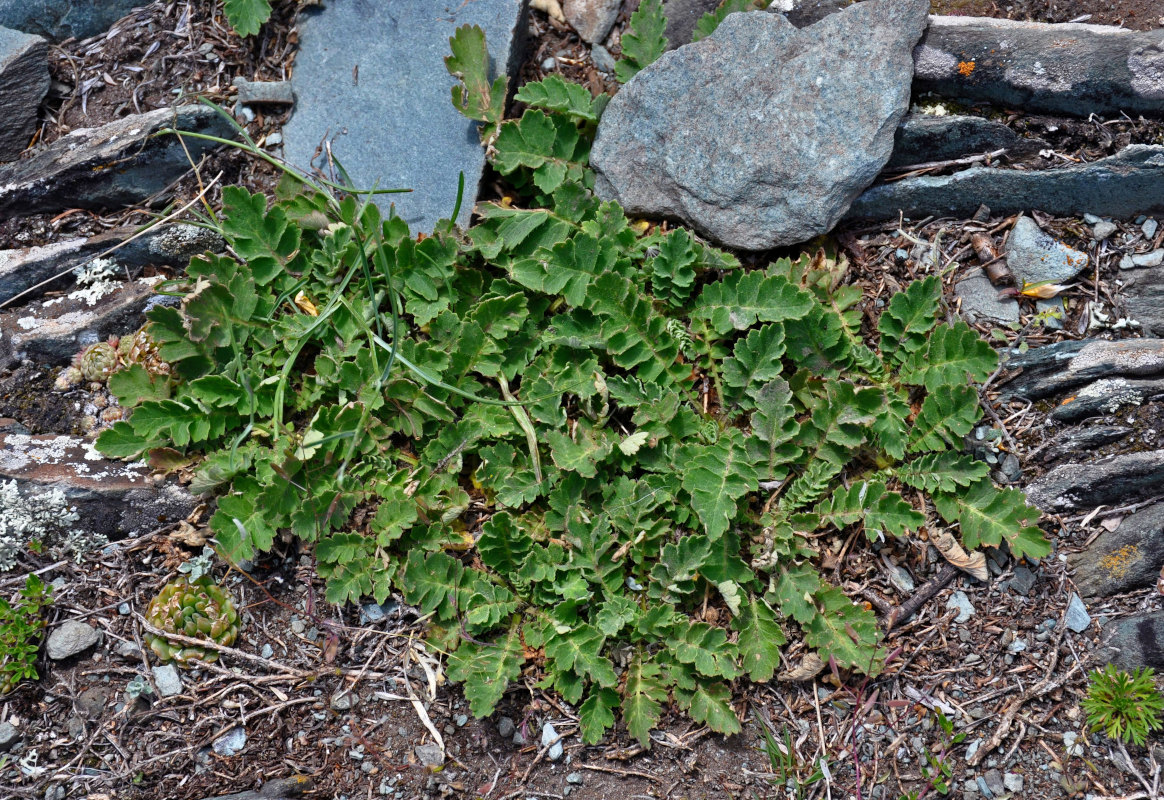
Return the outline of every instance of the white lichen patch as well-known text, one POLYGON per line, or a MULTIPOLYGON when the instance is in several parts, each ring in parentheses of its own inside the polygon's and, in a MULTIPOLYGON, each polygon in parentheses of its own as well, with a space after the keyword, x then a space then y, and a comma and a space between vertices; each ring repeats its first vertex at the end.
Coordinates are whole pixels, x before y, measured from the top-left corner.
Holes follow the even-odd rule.
POLYGON ((914 49, 913 56, 915 64, 915 75, 920 78, 931 79, 938 79, 951 77, 957 74, 959 60, 954 54, 928 45, 919 45, 914 49))
POLYGON ((32 543, 60 547, 68 551, 79 561, 87 551, 104 545, 106 541, 103 536, 71 528, 80 518, 74 507, 70 505, 63 490, 59 487, 34 489, 23 494, 15 481, 0 482, 0 571, 11 570, 16 564, 17 555, 22 552, 32 543))
POLYGON ((1137 48, 1127 58, 1127 66, 1132 78, 1131 87, 1137 94, 1150 99, 1164 99, 1164 35, 1157 45, 1137 48))
POLYGON ((1144 398, 1140 389, 1130 384, 1126 379, 1120 378, 1099 380, 1081 389, 1076 395, 1076 403, 1080 400, 1097 400, 1101 401, 1098 407, 1103 413, 1113 413, 1123 407, 1131 405, 1140 405, 1144 398))
POLYGON ((1111 364, 1108 374, 1143 375, 1164 372, 1164 349, 1159 342, 1152 340, 1132 341, 1122 342, 1095 342, 1082 348, 1071 361, 1070 370, 1078 372, 1111 364))
POLYGON ((22 317, 17 320, 17 325, 24 330, 32 330, 40 326, 43 321, 35 317, 28 316, 30 317, 22 317))
POLYGON ((90 307, 94 306, 98 300, 115 291, 122 286, 122 282, 113 278, 121 272, 119 265, 111 259, 105 258, 97 258, 74 269, 74 275, 79 288, 68 295, 68 299, 86 303, 90 307))
POLYGON ((143 461, 128 464, 103 459, 101 464, 94 464, 86 445, 92 446, 85 440, 68 435, 50 436, 36 436, 24 434, 9 434, 0 439, 0 471, 12 475, 28 474, 39 465, 58 466, 69 466, 76 477, 84 481, 84 485, 99 486, 119 481, 125 481, 132 484, 146 484, 150 467, 143 461))

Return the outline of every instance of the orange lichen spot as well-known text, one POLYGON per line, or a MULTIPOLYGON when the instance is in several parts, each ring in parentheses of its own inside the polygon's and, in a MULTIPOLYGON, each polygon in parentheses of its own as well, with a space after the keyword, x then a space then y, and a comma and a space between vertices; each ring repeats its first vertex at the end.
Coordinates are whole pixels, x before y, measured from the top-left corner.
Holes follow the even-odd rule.
POLYGON ((958 63, 958 70, 961 76, 968 76, 972 74, 976 66, 975 61, 964 61, 958 63))
POLYGON ((1060 406, 1064 406, 1076 400, 1076 396, 1070 396, 1061 401, 1060 406))
POLYGON ((1111 553, 1100 560, 1100 567, 1109 574, 1112 579, 1120 579, 1124 577, 1135 561, 1139 559, 1139 547, 1129 544, 1111 553))

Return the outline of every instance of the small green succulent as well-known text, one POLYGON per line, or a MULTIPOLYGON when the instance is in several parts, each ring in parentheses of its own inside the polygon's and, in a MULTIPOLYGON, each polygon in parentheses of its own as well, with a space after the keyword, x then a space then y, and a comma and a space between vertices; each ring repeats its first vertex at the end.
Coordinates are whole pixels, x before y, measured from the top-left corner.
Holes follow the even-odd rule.
MULTIPOLYGON (((160 630, 196 638, 208 639, 218 644, 229 646, 235 641, 240 627, 239 616, 227 592, 207 575, 201 574, 196 577, 184 575, 168 583, 151 602, 147 610, 146 621, 160 630)), ((152 635, 147 638, 148 646, 163 660, 184 663, 193 658, 209 662, 215 661, 219 655, 216 651, 201 647, 176 643, 163 636, 152 635)))
POLYGON ((86 381, 103 382, 116 370, 118 363, 118 356, 114 347, 106 342, 99 342, 84 349, 79 356, 77 366, 86 381))
POLYGON ((1151 668, 1137 669, 1130 674, 1109 663, 1104 670, 1093 670, 1090 675, 1088 693, 1082 704, 1091 731, 1101 731, 1112 739, 1143 745, 1149 732, 1162 728, 1161 713, 1164 708, 1164 698, 1155 686, 1153 679, 1154 673, 1151 668))

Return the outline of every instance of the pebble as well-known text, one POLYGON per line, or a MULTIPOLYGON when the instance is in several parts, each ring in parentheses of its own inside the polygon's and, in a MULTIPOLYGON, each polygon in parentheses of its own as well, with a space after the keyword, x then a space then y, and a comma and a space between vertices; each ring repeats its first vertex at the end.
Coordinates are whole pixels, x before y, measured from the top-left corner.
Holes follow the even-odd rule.
POLYGON ((1022 474, 1020 462, 1017 456, 1009 452, 1001 461, 1000 470, 1011 482, 1016 482, 1021 478, 1022 474))
POLYGON ((283 142, 283 137, 281 133, 276 131, 267 136, 265 142, 265 146, 270 147, 281 146, 283 142))
POLYGON ((180 694, 184 688, 181 679, 176 668, 171 664, 152 667, 152 673, 155 684, 161 697, 170 697, 180 694))
POLYGON ((512 719, 506 716, 502 716, 497 723, 497 729, 500 736, 507 739, 513 736, 516 730, 515 724, 512 719))
POLYGON ((302 634, 306 629, 306 624, 299 617, 291 617, 290 626, 293 632, 297 634, 302 634))
POLYGON ((46 651, 49 658, 55 660, 62 660, 78 654, 97 644, 100 638, 97 630, 90 625, 74 620, 69 620, 54 630, 48 639, 46 651))
POLYGON ((580 773, 574 772, 567 775, 566 779, 567 783, 575 785, 583 785, 583 777, 580 773))
POLYGON ((552 72, 557 66, 557 60, 551 56, 544 59, 540 65, 543 72, 552 72))
POLYGON ((247 740, 245 729, 241 727, 235 727, 213 742, 212 748, 215 753, 221 756, 228 757, 236 755, 245 747, 247 740))
POLYGON ((360 611, 360 620, 361 624, 375 623, 383 621, 400 606, 395 600, 390 600, 382 604, 377 604, 373 602, 369 602, 362 605, 360 611))
POLYGON ((260 654, 261 658, 270 659, 273 657, 274 653, 273 647, 268 643, 265 643, 261 649, 260 654))
POLYGON ((1005 790, 1003 778, 999 770, 995 769, 990 769, 983 776, 985 782, 991 794, 995 795, 1002 794, 1005 790))
POLYGON ((982 743, 982 739, 979 738, 970 743, 967 748, 965 757, 968 761, 976 754, 982 743))
POLYGON ((137 658, 140 654, 140 650, 136 643, 130 641, 124 640, 118 642, 114 648, 115 654, 125 658, 137 658))
POLYGON ((128 602, 122 602, 118 607, 118 613, 123 616, 128 616, 131 612, 130 606, 128 602))
POLYGON ((1085 213, 1083 216, 1084 221, 1088 224, 1093 225, 1097 224, 1103 221, 1100 217, 1090 213, 1085 213))
POLYGON ((1134 269, 1136 265, 1131 256, 1125 253, 1121 258, 1118 265, 1121 270, 1127 270, 1134 269))
POLYGON ((1017 639, 1006 647, 1007 652, 1012 653, 1019 653, 1025 651, 1027 648, 1027 642, 1023 639, 1017 639))
POLYGON ((559 737, 557 732, 550 722, 546 722, 542 728, 541 743, 543 747, 550 746, 546 757, 552 762, 556 762, 561 758, 564 752, 564 747, 561 741, 554 741, 559 737))
POLYGON ((443 765, 444 761, 444 754, 439 746, 435 743, 421 744, 414 747, 414 753, 423 766, 434 769, 443 765))
POLYGON ((1024 785, 1024 777, 1020 774, 1008 772, 1004 774, 1003 779, 1004 786, 1007 791, 1017 793, 1023 791, 1024 785))
POLYGON ((1150 218, 1145 220, 1141 226, 1141 230, 1145 238, 1150 240, 1155 236, 1159 225, 1155 219, 1150 218))
POLYGON ((969 600, 965 592, 959 590, 954 592, 947 602, 945 607, 948 609, 957 609, 958 613, 954 621, 959 624, 966 622, 975 615, 976 610, 969 600))
POLYGON ((0 723, 0 752, 5 752, 12 748, 19 740, 19 733, 15 727, 9 722, 0 723))
POLYGON ((1074 732, 1069 731, 1063 733, 1063 743, 1066 749, 1066 754, 1069 756, 1083 754, 1083 746, 1077 743, 1078 734, 1074 732))
POLYGON ((1118 229, 1116 224, 1106 221, 1095 222, 1092 230, 1094 240, 1101 241, 1112 235, 1118 229))
POLYGON ((460 714, 455 717, 454 721, 457 727, 462 727, 467 724, 469 718, 468 715, 460 714))
POLYGON ((1138 267, 1153 267, 1161 265, 1164 261, 1164 248, 1147 253, 1132 255, 1131 260, 1134 265, 1138 267))
POLYGON ((613 73, 615 70, 615 60, 611 53, 604 47, 600 45, 594 45, 591 49, 591 54, 594 65, 599 71, 606 73, 613 73))
POLYGON ((1036 581, 1036 575, 1028 568, 1024 566, 1017 566, 1014 570, 1013 576, 1010 582, 1010 588, 1021 596, 1027 596, 1033 587, 1036 581))
POLYGON ((333 694, 330 700, 330 707, 335 711, 340 712, 349 710, 359 704, 359 696, 353 692, 346 690, 340 690, 333 694))
POLYGON ((907 570, 899 566, 895 565, 890 568, 888 575, 890 581, 897 590, 903 594, 911 594, 915 589, 915 584, 907 570))
POLYGON ((984 777, 978 776, 975 782, 977 788, 981 794, 988 798, 993 798, 994 794, 989 787, 984 777))
POLYGON ((1076 633, 1081 633, 1087 629, 1091 624, 1091 619, 1082 600, 1077 593, 1072 593, 1069 602, 1066 613, 1066 626, 1072 631, 1076 633))

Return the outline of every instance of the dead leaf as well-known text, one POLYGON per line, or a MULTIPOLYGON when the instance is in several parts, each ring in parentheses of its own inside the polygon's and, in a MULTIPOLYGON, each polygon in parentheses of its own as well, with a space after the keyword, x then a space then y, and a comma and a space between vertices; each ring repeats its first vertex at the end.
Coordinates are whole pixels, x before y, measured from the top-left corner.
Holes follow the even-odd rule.
POLYGON ((945 531, 931 536, 931 541, 948 562, 978 579, 985 581, 990 577, 986 564, 985 554, 979 552, 968 553, 955 539, 949 532, 945 531))
POLYGON ((1110 532, 1114 531, 1119 527, 1122 522, 1123 518, 1122 516, 1115 516, 1106 518, 1100 521, 1100 526, 1110 532))
POLYGON ((316 317, 319 315, 319 310, 311 300, 306 296, 304 292, 300 291, 294 298, 294 302, 297 307, 309 316, 316 317))
POLYGON ((178 529, 169 533, 169 538, 188 547, 197 548, 204 546, 210 538, 210 531, 206 528, 197 528, 184 520, 179 523, 178 529))
POLYGON ((789 670, 784 670, 777 675, 778 680, 786 682, 800 682, 812 679, 825 667, 825 663, 818 653, 810 650, 802 659, 800 665, 789 670))

